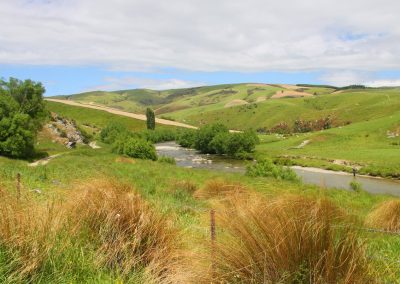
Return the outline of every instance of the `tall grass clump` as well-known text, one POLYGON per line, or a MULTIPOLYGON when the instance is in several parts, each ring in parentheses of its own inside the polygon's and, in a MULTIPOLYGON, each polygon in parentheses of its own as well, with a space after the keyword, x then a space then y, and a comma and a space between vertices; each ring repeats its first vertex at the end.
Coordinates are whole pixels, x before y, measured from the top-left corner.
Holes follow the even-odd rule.
POLYGON ((224 180, 220 179, 214 179, 206 182, 206 184, 201 188, 194 192, 194 197, 197 198, 207 199, 212 198, 228 197, 228 196, 246 192, 247 190, 245 186, 239 183, 228 182, 224 180))
POLYGON ((351 181, 349 185, 350 185, 350 187, 353 191, 358 192, 362 191, 362 187, 361 183, 358 182, 354 180, 352 181, 351 181))
POLYGON ((374 228, 380 229, 393 232, 400 232, 400 200, 390 200, 384 202, 380 204, 367 216, 366 221, 367 226, 374 228))
POLYGON ((215 245, 211 250, 211 270, 208 274, 210 278, 202 279, 206 283, 369 283, 369 266, 366 259, 363 246, 360 242, 358 235, 347 223, 344 213, 331 202, 325 199, 317 199, 298 196, 284 196, 271 201, 257 200, 248 200, 244 198, 233 198, 225 210, 217 211, 217 229, 217 239, 215 245))
POLYGON ((128 186, 108 181, 97 181, 82 185, 79 193, 72 199, 71 208, 71 218, 79 222, 76 228, 82 233, 87 234, 88 241, 96 247, 96 262, 99 267, 105 267, 117 271, 120 275, 128 276, 133 272, 142 271, 147 283, 169 283, 174 282, 169 277, 172 273, 177 262, 177 253, 179 249, 178 232, 172 227, 172 223, 164 216, 158 213, 146 202, 128 186))
POLYGON ((246 175, 254 177, 273 177, 277 179, 284 180, 299 182, 299 178, 293 170, 288 167, 283 166, 274 164, 270 159, 259 160, 256 164, 249 165, 246 170, 246 175))
POLYGON ((63 242, 61 232, 64 227, 62 212, 55 209, 56 204, 51 203, 46 206, 40 205, 28 196, 24 196, 20 199, 4 190, 0 190, 0 251, 5 254, 5 262, 2 261, 2 270, 7 272, 5 277, 7 282, 35 282, 39 275, 44 270, 49 258, 55 254, 54 250, 56 246, 63 242))

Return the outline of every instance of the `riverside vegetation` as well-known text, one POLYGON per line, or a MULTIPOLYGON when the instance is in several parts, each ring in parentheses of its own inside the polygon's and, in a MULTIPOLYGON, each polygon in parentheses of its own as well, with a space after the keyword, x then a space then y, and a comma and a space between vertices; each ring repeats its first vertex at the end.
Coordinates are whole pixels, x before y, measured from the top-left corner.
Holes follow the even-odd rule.
MULTIPOLYGON (((399 259, 400 245, 398 233, 400 218, 398 202, 389 196, 374 196, 362 191, 356 192, 329 190, 302 184, 269 160, 262 161, 249 169, 248 175, 185 169, 163 161, 155 161, 151 156, 132 158, 134 151, 154 153, 152 141, 181 137, 217 152, 217 147, 220 137, 241 141, 243 133, 229 133, 222 125, 211 125, 194 132, 161 126, 153 132, 146 130, 146 122, 128 119, 100 111, 49 103, 47 109, 74 120, 78 126, 92 133, 101 148, 93 149, 85 145, 69 150, 55 143, 40 131, 34 141, 35 151, 62 154, 43 166, 31 167, 25 159, 0 158, 0 281, 4 283, 261 283, 392 283, 400 279, 399 259), (210 209, 215 211, 216 240, 210 241, 210 209), (21 181, 16 189, 16 173, 21 174, 21 181), (123 153, 116 149, 117 143, 123 143, 123 153)), ((236 149, 247 149, 251 155, 254 146, 247 148, 247 142, 236 149)))
POLYGON ((400 87, 384 88, 368 88, 358 85, 339 88, 333 86, 261 84, 248 83, 246 84, 232 84, 173 90, 158 91, 137 89, 112 92, 93 92, 78 94, 60 98, 73 100, 84 103, 92 102, 128 111, 144 113, 147 107, 151 107, 158 116, 198 126, 219 123, 229 126, 229 128, 243 131, 251 127, 259 132, 260 143, 256 147, 255 155, 257 159, 265 158, 285 160, 289 164, 317 167, 332 170, 352 171, 353 166, 359 168, 360 173, 383 177, 400 178, 400 87), (298 147, 305 141, 309 142, 302 147, 298 147))

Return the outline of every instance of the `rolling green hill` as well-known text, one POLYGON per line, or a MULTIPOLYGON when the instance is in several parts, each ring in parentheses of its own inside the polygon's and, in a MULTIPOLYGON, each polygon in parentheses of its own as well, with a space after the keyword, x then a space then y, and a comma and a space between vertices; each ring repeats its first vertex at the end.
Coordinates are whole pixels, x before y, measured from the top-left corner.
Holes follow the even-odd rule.
POLYGON ((363 167, 365 173, 383 176, 400 177, 400 88, 365 88, 359 87, 339 89, 331 86, 252 84, 221 85, 186 89, 158 91, 146 90, 129 90, 113 92, 93 92, 69 96, 68 99, 87 103, 91 102, 131 111, 142 111, 149 106, 155 109, 158 116, 198 126, 216 122, 224 123, 231 129, 241 130, 251 128, 268 133, 274 126, 285 123, 292 128, 296 120, 312 121, 324 119, 328 117, 332 118, 332 129, 281 136, 273 133, 269 135, 260 135, 262 142, 257 148, 258 157, 269 157, 274 158, 286 156, 292 163, 338 170, 350 170, 353 165, 363 167), (307 140, 305 147, 297 147, 307 140))
POLYGON ((323 118, 329 115, 333 117, 335 126, 383 117, 392 114, 400 109, 400 88, 388 88, 348 89, 340 90, 326 86, 306 86, 253 84, 234 84, 160 91, 140 89, 109 92, 91 92, 57 98, 67 99, 87 103, 92 103, 120 109, 131 112, 143 113, 146 107, 154 108, 158 116, 199 126, 205 124, 218 121, 229 125, 231 129, 262 128, 268 129, 281 122, 293 123, 295 119, 303 119, 310 120, 323 118))

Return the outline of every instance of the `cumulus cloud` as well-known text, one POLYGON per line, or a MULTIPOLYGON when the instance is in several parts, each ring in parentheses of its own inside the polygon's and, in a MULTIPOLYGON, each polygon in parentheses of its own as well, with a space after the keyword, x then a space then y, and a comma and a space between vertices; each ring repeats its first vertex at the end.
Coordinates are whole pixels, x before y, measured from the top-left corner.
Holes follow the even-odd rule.
POLYGON ((260 0, 237 1, 233 0, 171 0, 167 1, 145 0, 29 0, 0 1, 0 64, 77 65, 96 65, 115 70, 133 71, 156 70, 167 67, 195 71, 277 71, 310 70, 364 70, 371 71, 400 68, 400 26, 398 22, 399 0, 342 0, 332 1, 324 0, 282 1, 260 0))

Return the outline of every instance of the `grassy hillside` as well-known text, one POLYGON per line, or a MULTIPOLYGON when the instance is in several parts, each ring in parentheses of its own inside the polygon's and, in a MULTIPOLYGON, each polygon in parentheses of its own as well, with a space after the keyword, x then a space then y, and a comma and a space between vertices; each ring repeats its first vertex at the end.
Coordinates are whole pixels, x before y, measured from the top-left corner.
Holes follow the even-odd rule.
POLYGON ((323 167, 328 169, 345 170, 351 171, 353 165, 364 168, 361 172, 365 174, 371 174, 383 176, 391 176, 400 177, 400 136, 393 137, 393 133, 400 134, 400 112, 398 111, 389 116, 360 122, 337 128, 285 137, 278 135, 261 135, 262 142, 257 148, 258 156, 283 157, 288 157, 296 164, 307 166, 323 167), (297 147, 305 141, 309 142, 303 147, 297 147), (349 162, 348 166, 343 167, 343 161, 339 160, 346 160, 345 163, 349 162))
POLYGON ((219 122, 226 124, 229 128, 241 130, 249 128, 267 130, 281 123, 285 123, 292 127, 294 121, 299 119, 310 121, 331 117, 335 128, 325 131, 282 137, 278 135, 262 135, 262 143, 257 149, 258 157, 268 156, 274 158, 287 155, 291 161, 297 164, 335 169, 350 170, 353 165, 365 168, 363 172, 383 176, 393 174, 398 177, 400 169, 400 150, 399 146, 400 124, 400 88, 378 88, 340 89, 328 86, 244 84, 221 85, 188 89, 159 91, 141 90, 121 91, 109 93, 94 92, 72 96, 71 99, 110 105, 119 100, 119 107, 126 108, 132 102, 142 110, 146 104, 154 107, 159 116, 199 126, 205 124, 219 122), (272 99, 272 96, 284 94, 309 94, 305 97, 287 97, 272 99), (304 140, 310 140, 306 146, 300 149, 296 149, 304 140), (392 133, 396 137, 390 137, 392 133), (342 163, 348 163, 347 167, 342 163))
MULTIPOLYGON (((136 192, 144 202, 148 202, 155 213, 140 212, 143 219, 158 214, 170 217, 168 223, 157 222, 149 223, 144 219, 141 224, 150 230, 156 230, 162 236, 166 237, 159 226, 170 226, 179 232, 179 239, 167 245, 180 246, 180 259, 184 262, 173 277, 204 277, 201 266, 195 264, 202 261, 201 250, 209 254, 207 241, 209 237, 208 222, 210 208, 215 208, 218 214, 222 214, 223 206, 226 202, 219 203, 220 197, 212 191, 227 185, 226 197, 233 193, 228 188, 236 188, 247 194, 256 194, 259 199, 273 200, 279 196, 283 198, 288 194, 315 199, 325 198, 335 206, 362 222, 376 205, 392 198, 383 196, 374 196, 364 193, 330 190, 322 190, 316 187, 265 178, 253 178, 232 174, 180 168, 163 163, 130 159, 111 154, 106 144, 102 149, 81 148, 69 151, 51 161, 47 165, 34 168, 28 166, 27 162, 9 159, 0 157, 0 187, 11 193, 15 192, 15 179, 17 172, 22 174, 22 200, 14 205, 12 210, 4 206, 4 201, 14 197, 1 198, 0 209, 4 217, 0 223, 1 228, 0 241, 4 238, 9 241, 0 245, 0 281, 14 280, 18 282, 51 283, 108 283, 113 282, 136 283, 152 283, 145 280, 149 271, 140 268, 140 264, 152 267, 146 262, 136 265, 121 257, 118 265, 129 265, 129 271, 124 273, 114 264, 103 261, 105 257, 111 261, 117 257, 111 249, 115 249, 115 254, 120 249, 112 236, 125 236, 119 227, 107 227, 116 222, 110 219, 100 222, 104 216, 96 210, 109 214, 107 218, 115 218, 115 214, 125 216, 126 212, 115 208, 107 201, 116 198, 130 198, 135 195, 114 195, 114 187, 121 188, 120 184, 124 184, 122 189, 129 193, 136 192), (66 215, 74 221, 72 231, 61 225, 66 215), (10 226, 20 241, 16 242, 7 233, 4 226, 10 226), (36 218, 30 218, 25 215, 25 203, 36 218), (80 226, 89 226, 90 231, 77 235, 80 226), (93 199, 88 202, 82 193, 87 191, 93 199), (18 211, 18 218, 12 218, 7 214, 18 211), (98 189, 106 190, 104 198, 98 189), (40 216, 41 209, 50 212, 40 216), (88 225, 101 226, 100 231, 88 225), (105 247, 101 247, 97 241, 104 242, 105 247), (67 208, 79 208, 79 212, 67 208), (81 202, 87 202, 83 208, 81 202), (39 224, 47 224, 44 228, 39 224)), ((360 235, 360 239, 366 244, 367 253, 371 257, 374 269, 368 272, 376 278, 381 280, 392 281, 400 276, 396 263, 400 248, 397 237, 386 234, 365 232, 360 235)), ((223 241, 222 224, 217 221, 217 241, 223 241)), ((171 254, 168 266, 163 266, 164 273, 169 270, 174 262, 171 254)), ((127 205, 125 199, 116 199, 118 206, 127 205)), ((129 255, 134 258, 140 255, 132 250, 129 255)), ((164 254, 173 252, 170 247, 164 254)), ((145 242, 139 248, 146 249, 145 242)), ((184 283, 194 283, 187 279, 184 283)), ((152 238, 157 238, 153 231, 152 238)))
POLYGON ((218 121, 229 125, 232 129, 261 128, 270 128, 281 122, 291 123, 297 119, 318 119, 331 115, 337 125, 362 121, 383 117, 391 114, 400 109, 400 88, 337 89, 333 87, 319 86, 270 85, 264 84, 233 84, 183 89, 158 91, 148 90, 127 90, 112 92, 92 92, 68 96, 63 98, 89 103, 94 103, 122 109, 133 112, 144 112, 145 108, 149 106, 155 109, 158 116, 172 119, 195 125, 200 125, 218 121), (270 98, 278 96, 283 98, 270 98))
POLYGON ((228 108, 222 108, 214 109, 214 107, 195 108, 171 113, 167 115, 177 120, 183 120, 187 123, 197 125, 201 123, 205 124, 218 121, 226 124, 235 129, 255 128, 254 129, 266 127, 268 129, 281 122, 293 123, 294 120, 299 119, 311 120, 318 119, 331 115, 337 125, 356 122, 387 116, 392 114, 400 109, 400 88, 387 89, 354 90, 304 98, 292 98, 272 99, 257 103, 228 108))
MULTIPOLYGON (((391 197, 371 195, 365 192, 329 190, 293 182, 212 171, 180 168, 166 163, 127 158, 112 153, 109 145, 100 143, 102 148, 94 149, 84 146, 69 150, 41 134, 37 148, 52 154, 61 154, 44 165, 33 167, 26 161, 0 157, 0 282, 11 283, 168 283, 210 283, 210 278, 222 277, 228 283, 235 281, 258 283, 271 275, 257 272, 262 267, 273 270, 280 277, 304 283, 311 271, 339 283, 343 274, 362 283, 369 279, 384 283, 394 283, 400 276, 398 261, 400 246, 397 235, 370 230, 388 222, 391 231, 393 212, 384 207, 397 208, 397 200, 391 197), (216 246, 210 245, 210 209, 216 210, 216 246), (21 197, 17 199, 16 174, 21 173, 21 197), (251 274, 239 273, 229 279, 230 271, 243 271, 243 266, 251 274), (325 267, 341 267, 338 271, 326 272, 325 267), (257 257, 260 250, 271 258, 257 257), (215 275, 210 273, 211 263, 216 266, 215 275), (313 263, 322 259, 324 269, 313 263), (338 265, 344 252, 347 260, 338 265), (327 249, 332 257, 325 258, 327 249), (214 262, 209 257, 218 254, 214 262)), ((316 154, 321 158, 342 157, 370 162, 380 159, 396 166, 397 154, 395 146, 390 142, 399 142, 398 138, 385 138, 385 129, 397 130, 400 112, 390 116, 352 124, 345 127, 284 138, 274 135, 261 136, 263 141, 258 150, 259 155, 285 155, 310 156, 316 154), (302 149, 291 149, 306 139, 312 141, 302 149), (337 144, 345 145, 339 152, 337 144)), ((88 125, 92 128, 102 128, 110 121, 118 121, 132 130, 144 129, 144 122, 99 111, 48 102, 49 109, 75 121, 80 125, 88 125)))

